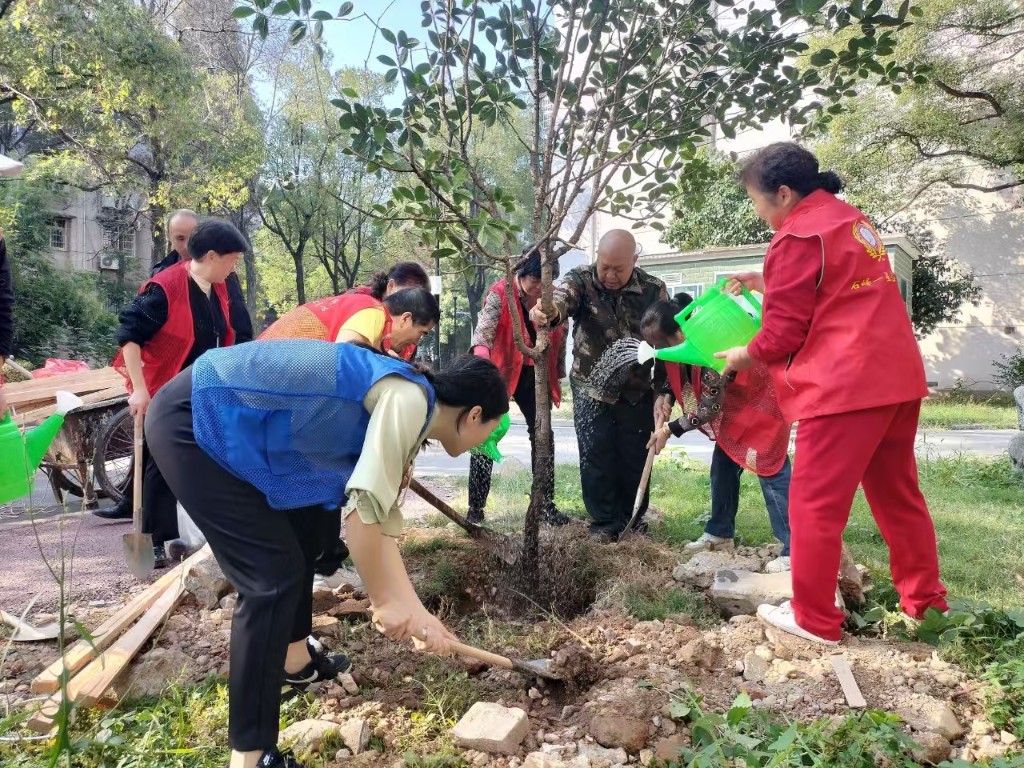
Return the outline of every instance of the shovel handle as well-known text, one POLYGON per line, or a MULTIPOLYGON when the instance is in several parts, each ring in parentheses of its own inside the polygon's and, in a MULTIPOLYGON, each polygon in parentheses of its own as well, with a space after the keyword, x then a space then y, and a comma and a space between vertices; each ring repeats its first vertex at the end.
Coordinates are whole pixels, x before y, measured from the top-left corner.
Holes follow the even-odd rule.
POLYGON ((457 512, 449 505, 423 486, 416 478, 411 477, 409 481, 408 488, 413 491, 425 501, 466 531, 472 533, 475 527, 464 517, 457 512))
POLYGON ((449 646, 453 652, 476 659, 490 665, 511 669, 515 668, 512 662, 509 658, 468 645, 455 641, 449 641, 449 646))
POLYGON ((134 418, 134 472, 133 495, 133 526, 135 534, 142 534, 142 493, 143 469, 144 417, 137 414, 134 418))

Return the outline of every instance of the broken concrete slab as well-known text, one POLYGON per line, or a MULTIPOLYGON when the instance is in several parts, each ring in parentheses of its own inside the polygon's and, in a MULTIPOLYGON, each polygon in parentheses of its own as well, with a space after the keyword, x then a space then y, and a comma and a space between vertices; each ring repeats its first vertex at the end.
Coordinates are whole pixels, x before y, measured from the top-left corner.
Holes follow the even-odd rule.
POLYGON ((716 572, 709 594, 713 602, 726 616, 745 615, 755 615, 759 605, 767 603, 777 605, 792 598, 792 587, 791 572, 766 574, 752 572, 745 570, 723 569, 716 572))
POLYGON ((341 724, 338 730, 340 737, 347 748, 354 754, 360 754, 367 748, 371 734, 371 730, 368 722, 362 718, 353 718, 341 724))
POLYGON ((910 699, 896 709, 897 714, 916 731, 938 733, 950 740, 954 740, 963 734, 965 730, 950 707, 946 702, 927 695, 913 695, 910 699))
POLYGON ((200 606, 210 610, 217 608, 221 599, 234 589, 225 576, 208 545, 205 545, 185 576, 184 581, 185 591, 193 595, 200 606))
POLYGON ((450 732, 455 742, 460 747, 491 753, 515 754, 529 730, 529 720, 525 711, 518 708, 511 708, 488 702, 476 702, 450 732))
POLYGON ((735 552, 713 551, 705 551, 695 555, 675 568, 672 575, 675 580, 703 590, 711 587, 718 572, 724 570, 740 572, 758 572, 762 566, 762 561, 759 557, 741 555, 735 552))
POLYGON ((324 740, 339 733, 339 725, 328 721, 316 719, 306 719, 293 724, 280 732, 278 740, 280 744, 287 745, 299 753, 319 749, 324 740))
POLYGON ((634 753, 645 747, 648 739, 648 731, 647 722, 630 717, 607 715, 598 715, 591 719, 589 730, 591 734, 598 743, 605 747, 612 748, 622 748, 634 753))

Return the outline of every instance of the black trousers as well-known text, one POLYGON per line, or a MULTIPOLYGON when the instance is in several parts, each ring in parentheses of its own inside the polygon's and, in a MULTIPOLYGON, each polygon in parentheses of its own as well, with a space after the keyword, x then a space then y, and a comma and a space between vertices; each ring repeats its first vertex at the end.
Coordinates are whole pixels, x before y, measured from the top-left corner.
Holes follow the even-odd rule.
MULTIPOLYGON (((536 459, 537 455, 535 431, 536 415, 535 366, 524 366, 515 390, 512 397, 519 407, 526 421, 531 448, 531 469, 536 474, 536 459)), ((493 466, 494 462, 489 458, 480 454, 471 454, 469 484, 469 509, 484 511, 490 490, 493 466)), ((550 443, 552 456, 554 448, 552 431, 552 438, 550 443)), ((553 507, 553 499, 549 499, 548 508, 553 507)))
POLYGON ((303 639, 311 632, 313 563, 321 546, 322 516, 328 513, 319 506, 286 511, 271 509, 261 491, 225 471, 197 445, 193 431, 191 396, 191 368, 187 368, 157 394, 146 417, 150 449, 169 487, 207 539, 220 567, 239 593, 231 629, 229 695, 229 745, 239 751, 265 750, 276 746, 284 666, 288 644, 303 639))
MULTIPOLYGON (((654 429, 654 392, 648 392, 635 404, 622 399, 613 404, 606 404, 590 397, 586 387, 573 382, 574 419, 580 455, 580 469, 583 500, 591 520, 590 532, 619 535, 630 519, 647 454, 647 444, 654 429)), ((646 491, 641 508, 641 517, 646 512, 650 494, 646 491)))

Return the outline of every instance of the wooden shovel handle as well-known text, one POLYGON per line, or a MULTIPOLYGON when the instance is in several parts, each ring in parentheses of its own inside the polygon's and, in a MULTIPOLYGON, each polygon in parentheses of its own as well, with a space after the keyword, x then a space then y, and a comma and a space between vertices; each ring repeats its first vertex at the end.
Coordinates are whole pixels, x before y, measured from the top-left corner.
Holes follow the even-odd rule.
POLYGON ((143 464, 144 422, 144 416, 138 415, 134 417, 134 472, 133 495, 133 525, 135 534, 142 534, 142 498, 143 464))
POLYGON ((513 664, 511 660, 506 657, 455 641, 449 641, 449 647, 456 653, 470 657, 491 665, 501 667, 508 669, 513 669, 513 664))

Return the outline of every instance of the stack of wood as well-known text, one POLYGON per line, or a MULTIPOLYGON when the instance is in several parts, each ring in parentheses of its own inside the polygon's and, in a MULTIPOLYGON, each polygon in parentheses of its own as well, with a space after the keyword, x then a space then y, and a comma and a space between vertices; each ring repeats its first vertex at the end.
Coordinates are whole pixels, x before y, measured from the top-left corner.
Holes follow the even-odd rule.
POLYGON ((66 695, 71 707, 90 707, 98 705, 106 696, 115 681, 173 611, 185 590, 185 577, 194 566, 213 554, 206 546, 156 581, 93 631, 90 640, 82 639, 66 649, 64 654, 32 680, 31 689, 34 693, 50 694, 27 722, 28 728, 45 735, 54 728, 62 700, 61 677, 67 675, 66 695))
POLYGON ((62 375, 7 384, 5 394, 9 405, 13 408, 16 422, 23 426, 32 426, 41 422, 56 411, 56 391, 68 391, 81 397, 86 405, 128 396, 124 379, 115 369, 108 367, 102 369, 62 375))

